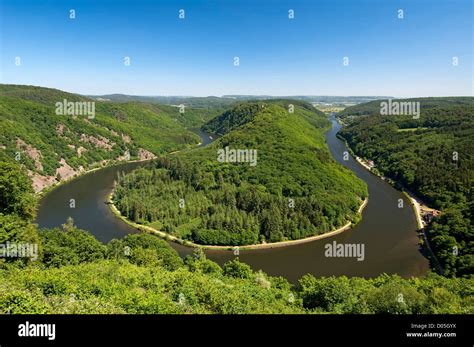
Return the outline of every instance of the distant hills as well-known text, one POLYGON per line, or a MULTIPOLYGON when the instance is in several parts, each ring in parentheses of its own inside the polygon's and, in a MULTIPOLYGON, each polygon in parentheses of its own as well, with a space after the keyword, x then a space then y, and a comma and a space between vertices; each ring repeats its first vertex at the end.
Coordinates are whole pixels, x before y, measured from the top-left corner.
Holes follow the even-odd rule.
POLYGON ((288 99, 305 101, 311 103, 346 105, 350 105, 368 102, 373 100, 393 98, 389 96, 282 96, 260 95, 224 95, 220 97, 216 96, 199 97, 187 96, 143 96, 119 94, 110 94, 106 95, 89 95, 89 97, 98 100, 106 100, 119 102, 136 101, 174 105, 184 104, 193 107, 225 107, 239 101, 261 100, 278 99, 288 99))
POLYGON ((128 102, 135 101, 149 103, 157 103, 167 105, 172 105, 177 106, 183 104, 186 106, 197 108, 213 108, 220 107, 222 108, 235 102, 235 99, 215 96, 202 97, 182 96, 143 96, 119 94, 110 94, 106 95, 90 95, 87 97, 100 101, 128 102))
POLYGON ((236 100, 253 100, 276 99, 288 99, 305 101, 311 103, 316 103, 339 104, 343 105, 348 104, 355 104, 368 102, 373 100, 384 99, 389 99, 394 97, 388 96, 312 96, 304 95, 282 96, 258 95, 223 95, 222 98, 230 98, 236 100))
MULTIPOLYGON (((407 99, 392 98, 392 102, 396 101, 399 102, 419 102, 421 110, 426 114, 426 110, 444 107, 457 107, 472 106, 474 102, 474 97, 426 97, 424 98, 405 98, 407 99)), ((338 113, 338 118, 345 118, 349 116, 353 117, 363 115, 380 115, 381 105, 380 107, 381 102, 389 100, 386 98, 363 103, 349 107, 338 113)))

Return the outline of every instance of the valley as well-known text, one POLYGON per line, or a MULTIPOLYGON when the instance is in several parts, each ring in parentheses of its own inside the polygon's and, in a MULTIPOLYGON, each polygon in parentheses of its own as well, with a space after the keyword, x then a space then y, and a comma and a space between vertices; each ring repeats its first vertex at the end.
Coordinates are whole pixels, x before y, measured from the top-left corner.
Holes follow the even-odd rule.
MULTIPOLYGON (((405 277, 422 275, 427 271, 428 263, 419 251, 416 220, 408 200, 399 192, 386 183, 378 179, 367 171, 351 158, 347 161, 343 161, 344 145, 336 136, 341 126, 332 118, 332 128, 326 135, 325 140, 334 159, 351 170, 368 184, 370 198, 366 207, 363 211, 361 221, 351 229, 330 237, 328 242, 335 240, 339 243, 366 244, 367 255, 363 263, 347 258, 330 259, 324 256, 326 240, 292 244, 288 247, 278 248, 271 247, 253 250, 241 245, 238 257, 256 269, 261 269, 272 275, 286 277, 294 282, 308 272, 317 276, 326 275, 376 276, 382 273, 398 273, 405 277), (398 199, 405 199, 407 209, 397 209, 398 199)), ((114 238, 137 232, 135 228, 116 218, 105 203, 118 174, 122 172, 130 172, 133 168, 142 167, 146 163, 136 163, 122 165, 101 170, 72 181, 48 194, 42 199, 38 213, 38 223, 44 227, 60 226, 69 216, 73 217, 75 224, 81 228, 90 231, 100 240, 107 242, 114 238), (65 202, 72 196, 80 197, 75 210, 71 210, 65 202), (84 194, 84 190, 89 188, 92 194, 84 194)), ((236 257, 233 245, 227 250, 213 250, 211 246, 206 251, 208 257, 222 264, 236 257)), ((191 253, 193 249, 172 242, 171 246, 183 256, 191 253)), ((202 142, 210 140, 207 134, 201 133, 202 142)))
POLYGON ((285 1, 244 0, 120 1, 88 0, 65 2, 38 0, 0 0, 0 347, 23 345, 103 345, 148 343, 166 335, 194 344, 199 336, 218 344, 241 338, 250 330, 255 344, 270 345, 290 330, 297 346, 306 343, 308 332, 334 345, 472 345, 474 317, 474 102, 473 89, 472 0, 402 1, 349 0, 285 1))
POLYGON ((15 161, 25 166, 32 178, 35 191, 38 192, 90 170, 127 160, 142 160, 154 158, 157 154, 194 146, 198 143, 199 137, 188 129, 215 115, 216 110, 187 109, 186 117, 175 107, 134 102, 122 103, 96 102, 86 97, 57 90, 30 86, 0 85, 0 130, 0 155, 2 160, 15 161), (94 112, 93 118, 88 112, 75 114, 76 109, 75 104, 83 104, 90 105, 94 112), (67 109, 58 111, 58 104, 67 109), (68 111, 67 106, 70 102, 73 107, 68 111))
MULTIPOLYGON (((192 118, 179 131, 199 138, 189 143, 179 143, 155 151, 156 157, 141 161, 130 155, 131 162, 111 161, 99 168, 59 185, 42 196, 35 212, 36 197, 25 173, 42 169, 33 162, 20 167, 11 158, 2 163, 1 177, 17 177, 3 181, 9 192, 0 221, 0 237, 4 240, 37 242, 39 263, 27 265, 28 271, 16 270, 16 263, 6 262, 0 273, 7 280, 2 284, 13 297, 30 297, 33 303, 26 312, 77 312, 97 300, 108 306, 100 310, 87 308, 87 312, 185 312, 168 305, 185 291, 194 301, 184 310, 190 312, 345 312, 434 312, 442 307, 450 312, 469 312, 469 279, 448 279, 429 273, 429 263, 420 250, 416 217, 408 199, 404 194, 373 174, 346 153, 351 150, 336 135, 346 131, 333 115, 326 116, 303 101, 279 99, 267 101, 247 101, 238 103, 223 111, 212 110, 208 120, 192 118), (175 291, 137 297, 138 301, 148 300, 163 307, 127 305, 121 297, 99 296, 92 292, 76 306, 65 305, 62 291, 54 292, 56 303, 41 288, 43 275, 68 287, 67 293, 87 290, 81 284, 87 276, 102 277, 103 285, 110 288, 111 277, 101 271, 113 268, 142 276, 150 269, 171 281, 178 280, 181 272, 191 282, 175 291), (234 208, 236 215, 245 214, 246 218, 231 217, 249 226, 245 234, 232 226, 231 218, 214 219, 217 230, 204 229, 198 232, 203 219, 213 218, 209 211, 219 211, 220 198, 234 208), (348 297, 356 296, 365 308, 344 301, 337 307, 325 301, 312 302, 312 295, 332 286, 337 283, 337 293, 346 290, 348 297), (217 161, 218 152, 226 148, 259 150, 255 167, 246 163, 217 161), (214 280, 233 283, 233 301, 226 294, 211 305, 191 288, 205 286, 204 292, 214 291, 214 280), (310 212, 302 210, 295 215, 281 214, 281 206, 300 206, 312 205, 313 214, 308 224, 297 222, 301 229, 290 229, 283 226, 310 212), (392 291, 403 292, 409 303, 403 309, 375 297, 392 291), (245 209, 261 200, 270 202, 271 213, 267 216, 245 209), (250 289, 267 304, 256 301, 249 302, 246 308, 234 305, 250 289), (456 303, 448 307, 444 301, 436 303, 432 297, 439 292, 451 292, 456 303), (108 203, 112 191, 114 203, 124 216, 136 222, 136 226, 119 218, 112 212, 108 203), (171 242, 171 237, 163 234, 165 241, 152 234, 154 229, 163 230, 179 242, 171 242), (30 278, 37 284, 33 289, 22 287, 30 278), (273 299, 273 295, 299 299, 289 301, 273 299), (188 211, 179 210, 182 196, 188 211), (158 211, 168 211, 168 217, 158 217, 158 211), (131 213, 133 204, 143 209, 131 213), (288 113, 290 103, 296 113, 288 113), (331 213, 330 205, 340 212, 331 213), (245 192, 254 194, 245 200, 245 192), (404 208, 399 208, 400 200, 404 202, 404 208), (324 192, 331 191, 330 199, 324 192)), ((0 303, 12 313, 19 309, 0 294, 0 303)), ((114 290, 127 292, 132 289, 125 282, 116 286, 114 290)), ((162 106, 143 104, 132 107, 157 110, 162 106)), ((32 94, 26 99, 38 99, 39 95, 32 94)), ((4 138, 16 139, 5 131, 4 138)), ((113 104, 96 107, 110 109, 113 104)))

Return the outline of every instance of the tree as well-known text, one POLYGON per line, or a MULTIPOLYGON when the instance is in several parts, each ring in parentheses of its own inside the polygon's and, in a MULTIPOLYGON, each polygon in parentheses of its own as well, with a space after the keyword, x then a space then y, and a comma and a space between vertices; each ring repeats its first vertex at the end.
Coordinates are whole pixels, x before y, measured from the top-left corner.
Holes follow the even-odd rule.
POLYGON ((35 211, 36 201, 30 179, 24 171, 16 163, 12 163, 0 161, 0 213, 9 214, 15 214, 24 219, 31 220, 35 219, 36 209, 35 211))
POLYGON ((131 263, 143 266, 155 266, 159 264, 169 270, 175 270, 183 266, 183 262, 174 249, 165 241, 154 235, 142 233, 130 234, 121 240, 111 240, 107 246, 107 253, 109 258, 115 258, 128 259, 131 263))
MULTIPOLYGON (((25 264, 33 260, 35 261, 38 259, 33 259, 35 256, 41 260, 42 254, 42 244, 36 228, 32 223, 14 214, 6 215, 0 213, 0 244, 4 245, 8 242, 16 246, 23 244, 33 247, 36 247, 38 253, 30 258, 6 257, 5 259, 10 262, 14 261, 18 261, 25 264)), ((35 248, 29 248, 33 251, 35 248)))
POLYGON ((40 235, 42 239, 44 250, 44 262, 47 266, 54 267, 58 267, 66 265, 74 265, 82 263, 92 262, 104 259, 106 250, 105 246, 92 235, 88 232, 80 229, 74 226, 72 218, 68 218, 68 221, 63 225, 63 229, 56 228, 51 230, 46 229, 41 231, 40 235))
POLYGON ((225 276, 238 278, 245 279, 251 278, 253 274, 253 272, 250 266, 246 264, 239 261, 239 257, 234 259, 224 264, 223 268, 224 274, 225 276))

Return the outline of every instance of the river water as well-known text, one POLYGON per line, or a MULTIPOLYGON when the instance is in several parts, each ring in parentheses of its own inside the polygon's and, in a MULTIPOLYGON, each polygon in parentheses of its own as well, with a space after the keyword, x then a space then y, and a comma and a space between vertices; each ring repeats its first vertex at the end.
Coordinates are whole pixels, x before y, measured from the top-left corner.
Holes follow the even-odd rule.
MULTIPOLYGON (((240 251, 239 258, 256 270, 260 269, 271 275, 285 277, 293 283, 307 273, 319 276, 341 275, 371 277, 384 273, 396 273, 404 277, 423 275, 429 268, 428 262, 419 251, 416 220, 410 203, 399 191, 366 170, 351 157, 347 161, 343 161, 343 153, 347 150, 344 143, 335 136, 341 126, 331 117, 332 127, 326 135, 326 141, 334 159, 351 170, 368 185, 369 201, 362 214, 363 218, 354 228, 332 237, 307 243, 286 247, 270 249, 240 251), (341 243, 359 244, 364 246, 365 255, 363 261, 359 261, 355 258, 325 257, 325 245, 334 241, 341 243), (398 208, 398 199, 404 199, 404 208, 398 208)), ((106 204, 106 200, 119 171, 128 172, 146 163, 128 163, 92 172, 60 186, 42 198, 39 205, 37 222, 40 227, 56 227, 64 223, 70 215, 78 227, 89 231, 102 242, 107 242, 114 238, 120 238, 136 230, 115 217, 106 204), (75 208, 70 208, 70 199, 75 199, 75 208)), ((205 251, 209 258, 221 264, 235 257, 232 251, 205 251)), ((192 249, 177 244, 171 243, 181 256, 191 253, 192 249)), ((199 132, 204 146, 211 141, 206 133, 199 132)))

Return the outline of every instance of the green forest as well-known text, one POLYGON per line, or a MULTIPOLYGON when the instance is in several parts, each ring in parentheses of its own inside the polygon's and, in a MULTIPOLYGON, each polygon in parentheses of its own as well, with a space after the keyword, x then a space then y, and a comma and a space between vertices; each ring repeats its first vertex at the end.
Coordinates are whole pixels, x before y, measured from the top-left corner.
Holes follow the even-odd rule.
MULTIPOLYGON (((56 116, 54 105, 56 101, 90 101, 85 97, 52 89, 27 86, 0 85, 0 244, 37 244, 38 258, 0 257, 0 314, 180 314, 187 313, 208 314, 309 313, 470 314, 474 313, 474 282, 468 262, 472 245, 471 152, 468 137, 472 138, 471 111, 463 111, 467 104, 433 106, 429 114, 424 110, 415 130, 411 120, 387 120, 381 125, 370 117, 343 116, 349 125, 343 132, 344 137, 365 135, 366 144, 359 151, 370 150, 367 139, 375 135, 357 131, 359 122, 367 122, 380 138, 390 133, 392 141, 383 145, 395 146, 400 135, 403 143, 415 143, 417 164, 429 171, 418 191, 415 185, 409 187, 444 211, 430 226, 431 241, 448 271, 442 276, 431 272, 422 278, 406 278, 383 274, 374 278, 304 276, 294 284, 281 277, 273 277, 234 258, 221 266, 207 258, 199 247, 183 260, 166 241, 147 233, 132 234, 103 244, 87 231, 76 228, 72 219, 65 220, 61 227, 40 230, 34 222, 38 200, 26 169, 52 175, 63 157, 73 168, 82 165, 89 167, 103 160, 114 160, 127 149, 134 159, 141 147, 159 156, 146 166, 118 178, 114 201, 124 215, 135 221, 197 243, 235 245, 295 239, 323 233, 349 222, 356 223, 360 217, 355 213, 368 192, 365 184, 333 160, 324 141, 324 133, 330 127, 326 116, 303 101, 277 100, 236 103, 224 110, 220 107, 188 107, 183 115, 177 107, 134 101, 96 101, 96 118, 56 116), (222 163, 217 161, 217 150, 227 147, 258 150, 258 165, 252 167, 246 163, 222 163), (218 139, 208 146, 167 154, 196 144, 200 139, 188 129, 203 125, 205 131, 219 134, 218 139), (454 170, 448 172, 444 162, 433 164, 425 156, 447 156, 454 143, 460 157, 454 170), (40 152, 41 171, 33 159, 26 155, 15 161, 18 138, 40 152), (81 140, 82 133, 113 144, 111 150, 81 140), (460 254, 450 263, 450 246, 454 243, 460 247, 460 254), (79 157, 70 145, 88 149, 79 157)), ((400 161, 388 154, 385 174, 400 161)), ((402 178, 407 170, 400 166, 396 178, 408 185, 402 178)), ((379 169, 383 170, 382 161, 370 152, 379 169)))
POLYGON ((347 108, 338 115, 346 126, 340 132, 340 136, 345 139, 353 151, 359 156, 373 160, 379 173, 396 181, 402 187, 409 189, 431 206, 442 211, 425 230, 431 246, 442 266, 445 275, 449 276, 456 275, 460 276, 474 273, 474 238, 473 215, 474 207, 472 185, 474 177, 474 97, 456 97, 454 98, 423 98, 402 100, 420 102, 421 110, 420 119, 415 119, 411 116, 380 116, 380 100, 347 108))
POLYGON ((299 239, 324 233, 342 226, 350 222, 356 223, 360 217, 357 211, 367 195, 367 186, 351 172, 334 161, 325 143, 324 134, 329 127, 327 117, 304 101, 274 100, 262 102, 245 102, 234 106, 202 127, 207 132, 222 135, 219 139, 206 147, 160 157, 149 166, 119 177, 112 199, 122 215, 137 223, 148 225, 183 239, 200 244, 234 246, 299 239), (250 149, 258 151, 258 162, 255 167, 245 163, 218 162, 217 157, 218 150, 226 147, 238 149, 250 149))
POLYGON ((199 143, 199 137, 187 129, 199 126, 219 113, 217 108, 195 109, 186 107, 183 112, 177 107, 132 101, 124 103, 92 100, 86 97, 53 89, 29 86, 1 84, 0 89, 0 153, 4 160, 16 160, 30 170, 44 176, 55 176, 60 164, 61 157, 73 169, 78 170, 81 166, 86 169, 99 165, 103 161, 112 162, 129 153, 131 159, 139 159, 139 151, 144 150, 156 155, 188 147, 199 143), (95 102, 95 117, 91 119, 83 115, 72 116, 68 115, 57 115, 55 104, 65 99, 69 102, 95 102))
POLYGON ((269 276, 261 271, 255 271, 236 258, 221 266, 211 261, 199 250, 183 259, 164 241, 151 234, 131 234, 120 240, 115 239, 104 245, 86 231, 78 229, 70 219, 60 228, 38 230, 33 222, 37 197, 33 193, 30 179, 17 163, 8 163, 1 161, 0 166, 0 242, 33 242, 39 244, 39 258, 34 261, 23 258, 0 258, 0 314, 191 314, 212 314, 335 313, 388 313, 392 314, 429 313, 474 313, 473 279, 463 278, 446 278, 432 273, 423 278, 404 279, 394 275, 381 275, 373 279, 338 277, 316 278, 307 274, 294 285, 283 278, 269 276))

